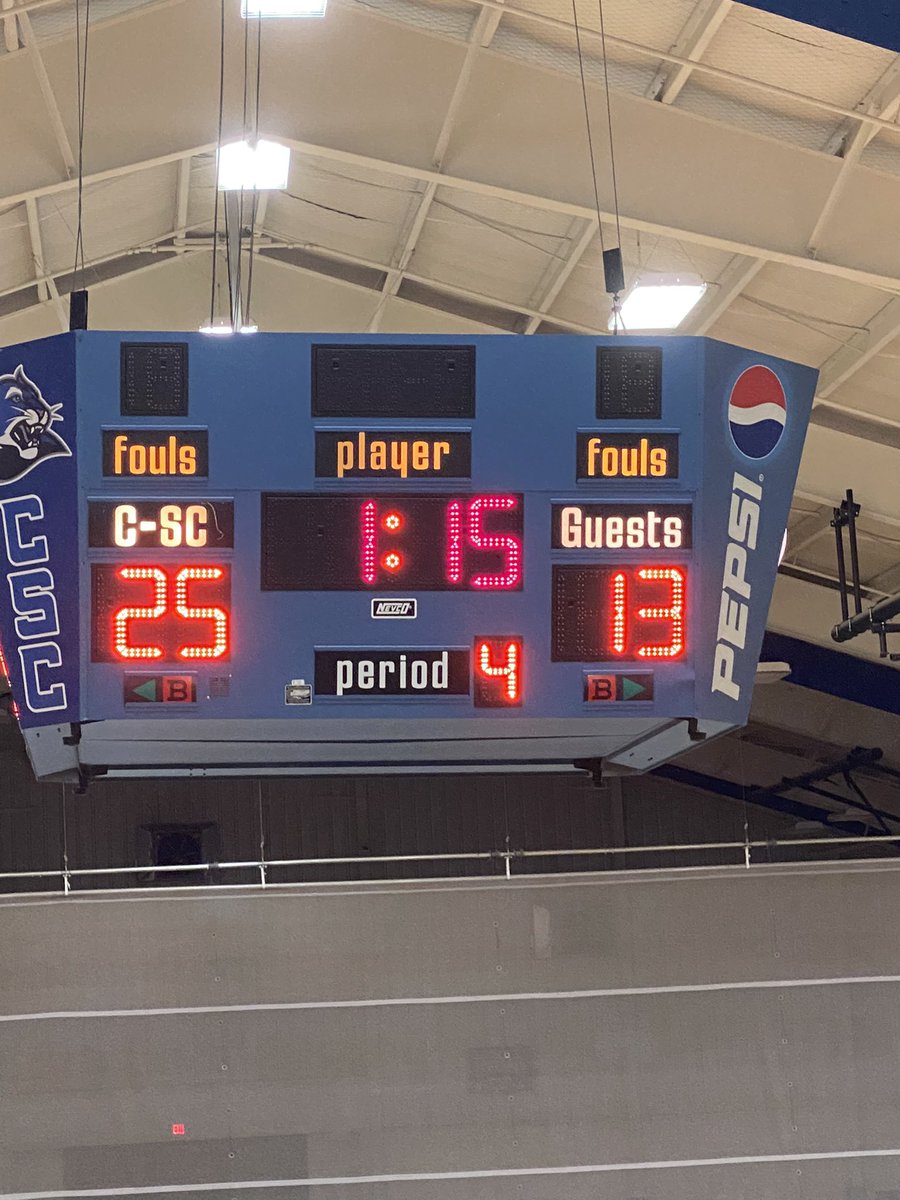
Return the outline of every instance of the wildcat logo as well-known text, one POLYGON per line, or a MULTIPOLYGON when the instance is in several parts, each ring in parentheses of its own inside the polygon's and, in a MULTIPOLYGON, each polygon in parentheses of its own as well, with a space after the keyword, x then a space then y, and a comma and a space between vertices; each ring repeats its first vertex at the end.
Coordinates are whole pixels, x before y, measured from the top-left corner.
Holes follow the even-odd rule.
POLYGON ((0 486, 12 483, 21 478, 43 461, 53 456, 71 456, 71 449, 53 427, 55 423, 64 421, 60 413, 63 404, 48 404, 44 399, 38 386, 26 376, 23 366, 19 365, 12 374, 0 374, 0 486))

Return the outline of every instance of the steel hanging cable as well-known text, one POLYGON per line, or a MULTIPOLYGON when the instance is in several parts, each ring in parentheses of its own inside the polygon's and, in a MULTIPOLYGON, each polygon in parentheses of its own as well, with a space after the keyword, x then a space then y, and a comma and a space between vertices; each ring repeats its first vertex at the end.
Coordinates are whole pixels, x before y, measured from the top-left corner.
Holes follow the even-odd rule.
POLYGON ((72 286, 73 291, 83 289, 85 266, 83 235, 84 150, 84 141, 89 40, 91 0, 85 0, 84 15, 84 34, 82 38, 81 0, 76 0, 76 75, 77 97, 78 149, 77 174, 77 214, 72 286))
POLYGON ((611 179, 612 184, 618 249, 622 246, 617 173, 616 164, 610 89, 603 0, 598 0, 598 6, 600 22, 601 44, 607 117, 611 179))
POLYGON ((577 8, 577 0, 572 0, 572 9, 577 51, 586 130, 596 212, 601 251, 605 253, 605 247, 597 173, 586 81, 585 70, 577 8))
POLYGON ((605 17, 602 0, 598 0, 604 86, 609 144, 610 171, 615 221, 616 245, 608 250, 604 239, 596 160, 591 122, 583 47, 576 0, 572 0, 573 23, 575 32, 585 122, 604 275, 605 291, 612 297, 613 323, 613 332, 618 334, 621 321, 619 315, 619 297, 625 285, 617 177, 605 28, 605 17))
MULTIPOLYGON (((241 308, 243 304, 243 242, 245 223, 245 179, 242 174, 237 213, 237 247, 233 287, 237 290, 241 308)), ((250 20, 248 15, 243 22, 243 85, 242 108, 242 138, 245 143, 250 143, 250 123, 248 111, 249 103, 250 47, 250 20)), ((252 146, 254 157, 256 153, 255 141, 252 146)), ((235 311, 232 297, 232 313, 235 311)), ((228 220, 228 210, 226 206, 226 217, 228 220)))
MULTIPOLYGON (((259 198, 259 190, 254 188, 249 244, 249 256, 246 304, 246 325, 252 326, 251 308, 254 264, 255 237, 259 198)), ((254 145, 258 147, 261 85, 261 40, 262 18, 261 11, 257 18, 256 63, 256 76, 254 114, 254 145)))
POLYGON ((225 46, 225 0, 220 0, 220 48, 217 147, 214 175, 214 217, 212 270, 209 323, 211 328, 214 324, 217 276, 219 224, 219 201, 218 172, 221 159, 224 104, 225 46))

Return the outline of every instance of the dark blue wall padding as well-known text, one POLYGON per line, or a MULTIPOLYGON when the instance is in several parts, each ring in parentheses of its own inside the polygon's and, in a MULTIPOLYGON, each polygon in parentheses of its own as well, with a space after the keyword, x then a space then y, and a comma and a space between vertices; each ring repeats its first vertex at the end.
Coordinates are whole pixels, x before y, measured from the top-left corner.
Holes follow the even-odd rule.
POLYGON ((780 15, 801 23, 822 28, 858 40, 900 52, 900 5, 897 0, 760 0, 750 7, 780 15))
MULTIPOLYGON (((900 672, 892 668, 861 660, 839 651, 827 649, 784 635, 766 632, 760 661, 780 661, 790 663, 791 673, 787 678, 789 682, 895 714, 900 714, 900 672)), ((873 634, 868 636, 875 642, 873 634)))

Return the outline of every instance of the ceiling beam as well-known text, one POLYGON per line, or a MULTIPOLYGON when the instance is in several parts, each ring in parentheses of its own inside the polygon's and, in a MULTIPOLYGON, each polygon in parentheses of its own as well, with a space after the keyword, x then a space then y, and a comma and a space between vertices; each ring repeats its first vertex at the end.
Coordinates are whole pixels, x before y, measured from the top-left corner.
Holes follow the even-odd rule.
MULTIPOLYGON (((739 87, 757 91, 839 117, 858 118, 858 111, 821 98, 778 86, 767 81, 712 65, 700 59, 693 60, 672 51, 666 51, 608 33, 606 39, 607 48, 617 48, 640 57, 677 65, 739 87)), ((571 19, 552 17, 540 12, 516 7, 501 0, 470 0, 482 8, 501 11, 525 22, 533 23, 571 36, 573 28, 571 19)), ((396 24, 409 25, 405 19, 379 9, 369 9, 370 13, 377 19, 396 24)), ((585 26, 580 29, 582 40, 602 41, 600 29, 585 26)), ((889 120, 872 116, 871 120, 878 128, 897 133, 897 126, 889 120)), ((356 11, 360 8, 359 0, 333 0, 334 3, 343 4, 356 11)), ((429 30, 431 36, 448 37, 436 30, 429 30)), ((457 40, 449 34, 449 40, 457 40)))
POLYGON ((501 10, 482 8, 475 19, 469 38, 465 55, 433 154, 433 164, 440 171, 463 102, 471 80, 479 54, 491 44, 503 15, 501 10))
POLYGON ((724 314, 733 302, 762 270, 766 260, 742 255, 734 255, 713 285, 708 288, 703 298, 680 328, 679 332, 699 336, 706 334, 724 314))
MULTIPOLYGON (((432 162, 436 170, 440 172, 464 98, 469 86, 480 51, 490 45, 502 18, 502 12, 481 8, 472 26, 466 51, 432 155, 432 162)), ((393 268, 387 273, 382 289, 382 296, 371 319, 368 332, 374 333, 379 330, 388 299, 399 290, 407 267, 414 253, 429 214, 438 186, 436 182, 430 180, 425 185, 408 216, 398 244, 392 257, 393 268)))
POLYGON ((658 70, 646 93, 648 98, 666 104, 673 104, 688 81, 697 63, 702 57, 732 7, 732 0, 699 0, 672 48, 672 53, 687 61, 680 63, 669 62, 658 70))
POLYGON ((28 13, 60 3, 60 0, 11 0, 10 4, 4 6, 10 8, 11 12, 17 16, 28 13))
MULTIPOLYGON (((17 19, 15 15, 3 17, 4 46, 7 52, 11 53, 19 50, 19 41, 17 23, 17 19)), ((0 16, 2 16, 2 10, 8 10, 12 8, 13 0, 0 0, 0 16)))
POLYGON ((176 231, 175 245, 178 250, 183 251, 185 244, 184 232, 187 226, 189 209, 191 175, 193 161, 191 157, 185 157, 179 162, 178 167, 174 212, 174 227, 176 231))
POLYGON ((864 331, 857 332, 824 363, 820 371, 817 399, 827 398, 886 347, 900 336, 900 295, 888 301, 864 331))
MULTIPOLYGON (((447 175, 391 161, 312 143, 286 139, 299 152, 375 171, 379 170, 405 178, 436 182, 442 186, 478 195, 493 197, 540 210, 561 213, 586 219, 596 218, 596 209, 585 205, 542 196, 487 182, 447 175)), ((882 275, 842 264, 830 263, 823 260, 811 260, 801 255, 739 241, 722 235, 679 228, 622 212, 619 217, 622 226, 669 238, 691 242, 822 273, 832 274, 852 281, 894 292, 900 290, 900 280, 891 275, 882 275)), ((614 212, 601 210, 600 219, 612 223, 616 218, 614 212)))
MULTIPOLYGON (((538 210, 564 214, 586 220, 596 220, 596 210, 586 205, 526 192, 486 181, 445 174, 435 170, 291 138, 282 138, 294 151, 328 161, 473 194, 494 197, 538 210)), ((708 231, 688 230, 623 212, 620 217, 622 226, 663 237, 710 247, 757 260, 773 262, 839 278, 895 294, 900 293, 900 279, 849 265, 810 258, 770 246, 760 246, 708 231)), ((206 143, 170 153, 113 167, 85 176, 86 187, 178 162, 185 158, 214 154, 215 143, 206 143)), ((59 195, 75 187, 75 180, 64 180, 0 197, 0 212, 23 203, 28 196, 36 198, 59 195)), ((614 214, 601 210, 601 219, 612 222, 614 214)))
POLYGON ((893 595, 900 590, 900 560, 890 567, 865 581, 865 586, 877 591, 881 591, 889 595, 893 595))
MULTIPOLYGON (((585 205, 539 195, 482 180, 474 180, 318 144, 292 139, 283 139, 299 152, 373 171, 382 171, 399 177, 437 183, 450 189, 493 197, 540 210, 566 214, 588 220, 597 218, 596 209, 585 205)), ((685 241, 754 258, 830 275, 893 293, 900 293, 900 279, 843 264, 811 259, 804 255, 737 240, 732 237, 707 231, 687 230, 623 212, 619 216, 621 226, 680 241, 685 241)), ((600 219, 612 223, 617 215, 601 208, 600 219)))
POLYGON ((900 99, 900 56, 897 57, 857 106, 857 114, 843 122, 826 144, 826 153, 838 156, 845 156, 849 145, 859 132, 864 131, 866 145, 878 134, 880 127, 867 118, 878 117, 888 121, 895 120, 900 99))
MULTIPOLYGON (((320 258, 322 262, 341 263, 369 268, 374 272, 384 273, 390 268, 385 264, 341 251, 301 243, 285 242, 269 235, 255 245, 254 252, 261 259, 322 279, 369 293, 381 294, 379 289, 357 280, 342 278, 331 271, 318 270, 313 266, 296 264, 274 256, 272 251, 301 250, 309 258, 320 258)), ((545 315, 527 306, 519 305, 505 299, 407 271, 405 278, 450 297, 477 304, 482 310, 496 309, 498 313, 510 314, 523 318, 534 317, 541 321, 545 315)), ((112 261, 149 254, 156 255, 160 263, 174 259, 181 253, 194 255, 212 252, 212 238, 189 239, 183 252, 173 243, 180 230, 168 232, 129 251, 122 251, 88 262, 84 269, 89 270, 112 261), (173 242, 167 246, 158 243, 173 242)), ((47 273, 0 293, 0 297, 44 285, 55 284, 55 276, 47 273)), ((554 317, 552 323, 573 332, 591 334, 606 334, 605 330, 554 317)), ((476 318, 466 318, 489 329, 494 328, 509 332, 509 323, 500 319, 492 323, 486 315, 476 318)), ((134 276, 158 264, 141 262, 133 271, 125 271, 111 278, 120 279, 134 276)), ((25 305, 15 313, 27 311, 33 305, 25 305)), ((102 280, 91 286, 99 286, 109 280, 102 280)), ((422 308, 430 306, 412 301, 422 308)))
MULTIPOLYGON (((692 60, 673 51, 666 51, 606 33, 607 47, 618 48, 638 56, 687 68, 690 72, 698 72, 745 89, 754 90, 840 117, 859 119, 859 111, 821 98, 778 86, 765 80, 743 75, 699 60, 692 60)), ((524 21, 571 35, 572 21, 506 4, 504 0, 470 0, 480 8, 508 14, 524 21)), ((146 0, 146 4, 139 9, 105 20, 104 25, 130 18, 143 16, 145 12, 186 3, 186 0, 146 0)), ((15 0, 9 13, 18 15, 58 4, 63 0, 15 0)), ((367 14, 380 21, 408 25, 407 20, 371 7, 367 14)), ((889 119, 870 117, 869 122, 876 128, 897 133, 897 125, 889 119)), ((580 30, 583 39, 600 40, 600 30, 586 26, 580 30)), ((331 0, 357 12, 360 7, 359 0, 331 0)), ((454 41, 458 39, 439 30, 427 30, 428 35, 454 41)))
POLYGON ((793 565, 800 565, 797 561, 798 555, 805 549, 816 542, 829 531, 830 527, 831 510, 823 505, 817 512, 809 514, 788 532, 786 560, 793 565))
POLYGON ((815 257, 853 169, 858 165, 867 146, 879 134, 879 128, 864 118, 869 115, 893 120, 900 106, 900 57, 898 57, 860 104, 861 119, 845 121, 829 143, 830 152, 840 156, 841 162, 809 240, 808 252, 815 257))
POLYGON ((39 297, 46 303, 52 303, 60 323, 61 331, 66 331, 69 327, 68 314, 54 277, 46 275, 41 232, 36 200, 30 199, 25 202, 30 247, 36 276, 43 281, 37 284, 39 297))
POLYGON ((44 102, 54 136, 68 177, 72 178, 76 173, 77 167, 76 161, 61 114, 28 13, 23 11, 18 18, 22 32, 23 42, 29 54, 44 102))
POLYGON ((437 190, 437 183, 433 181, 425 184, 409 213, 397 247, 392 257, 392 265, 387 269, 381 291, 381 296, 370 321, 367 332, 374 333, 379 331, 386 307, 389 298, 398 292, 410 261, 418 243, 437 190))
MULTIPOLYGON (((483 309, 493 308, 501 312, 524 318, 533 317, 541 321, 547 316, 527 305, 521 305, 501 297, 466 288, 407 270, 404 277, 408 280, 449 296, 478 305, 483 309)), ((378 272, 388 271, 389 267, 385 264, 330 248, 312 247, 306 243, 282 243, 261 248, 262 257, 269 261, 279 262, 283 265, 296 265, 274 257, 264 251, 296 249, 323 259, 365 267, 378 272)), ((553 316, 553 324, 573 332, 604 336, 608 330, 567 320, 553 316)), ((485 317, 471 319, 488 327, 509 331, 509 324, 499 320, 493 323, 485 317)), ((310 267, 302 267, 306 273, 322 274, 329 279, 335 278, 331 273, 319 272, 310 267)), ((369 291, 378 290, 368 285, 354 282, 354 286, 369 291)))
MULTIPOLYGON (((527 317, 523 329, 524 334, 534 334, 542 322, 544 314, 549 315, 549 311, 557 297, 593 241, 598 227, 595 219, 584 222, 580 235, 572 238, 570 254, 562 260, 555 260, 550 266, 537 296, 532 301, 537 314, 527 317)), ((558 323, 557 318, 553 317, 554 323, 558 323)))

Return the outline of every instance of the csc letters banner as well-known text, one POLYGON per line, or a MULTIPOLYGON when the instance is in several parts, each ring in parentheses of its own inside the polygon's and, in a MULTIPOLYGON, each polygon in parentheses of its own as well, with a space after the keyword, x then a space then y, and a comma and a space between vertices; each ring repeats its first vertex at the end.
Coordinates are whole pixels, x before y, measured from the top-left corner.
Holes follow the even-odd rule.
POLYGON ((4 576, 0 592, 0 646, 20 724, 24 728, 79 720, 78 568, 76 519, 77 501, 75 394, 75 338, 69 337, 15 347, 15 351, 0 351, 0 559, 4 576))

